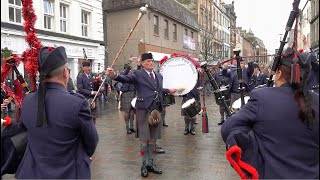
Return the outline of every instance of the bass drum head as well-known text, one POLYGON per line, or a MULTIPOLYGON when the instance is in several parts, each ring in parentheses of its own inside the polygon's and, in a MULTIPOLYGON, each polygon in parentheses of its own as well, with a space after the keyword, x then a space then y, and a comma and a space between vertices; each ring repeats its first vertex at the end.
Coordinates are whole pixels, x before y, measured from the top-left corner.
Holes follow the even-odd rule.
POLYGON ((195 86, 197 82, 198 76, 197 70, 194 64, 189 60, 186 58, 177 56, 168 59, 161 65, 160 70, 161 75, 162 73, 163 79, 163 88, 169 89, 171 88, 175 88, 179 90, 176 93, 172 94, 176 96, 183 95, 184 95, 191 91, 195 86))

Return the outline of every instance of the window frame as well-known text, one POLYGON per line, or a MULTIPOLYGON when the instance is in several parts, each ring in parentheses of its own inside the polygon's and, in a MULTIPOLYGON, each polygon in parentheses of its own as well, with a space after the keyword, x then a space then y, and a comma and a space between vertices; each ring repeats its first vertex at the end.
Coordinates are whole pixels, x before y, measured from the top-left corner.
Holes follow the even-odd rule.
POLYGON ((164 22, 164 37, 168 39, 169 39, 169 21, 165 19, 164 22))
POLYGON ((173 23, 173 40, 176 41, 177 41, 177 24, 173 23))
POLYGON ((14 23, 21 24, 23 23, 22 10, 22 4, 21 0, 12 0, 13 1, 13 5, 11 2, 10 4, 10 0, 8 0, 8 21, 14 23), (10 8, 14 9, 13 10, 13 21, 11 21, 10 16, 10 8), (21 11, 20 12, 20 22, 17 22, 17 10, 21 11), (20 3, 20 7, 17 3, 17 1, 21 2, 20 3))
POLYGON ((155 15, 154 15, 153 20, 153 25, 154 29, 153 27, 153 32, 155 35, 159 35, 159 16, 155 15))
POLYGON ((89 37, 89 30, 90 22, 89 17, 90 19, 90 13, 84 10, 82 10, 81 13, 81 31, 82 33, 80 34, 84 37, 89 37), (84 15, 87 15, 86 18, 84 18, 84 15), (84 22, 84 19, 86 19, 87 22, 84 22))
POLYGON ((43 0, 43 17, 44 17, 43 21, 44 25, 44 29, 51 30, 53 29, 54 13, 54 5, 52 0, 43 0), (52 12, 45 11, 48 10, 52 12), (50 5, 50 7, 47 6, 50 5))
POLYGON ((65 4, 61 3, 60 2, 59 11, 60 9, 59 14, 60 12, 59 16, 60 20, 59 19, 60 25, 60 32, 65 33, 69 32, 68 31, 68 8, 69 6, 65 4), (63 26, 62 22, 66 23, 65 24, 65 28, 64 26, 65 31, 62 30, 62 26, 63 26), (62 9, 66 10, 65 11, 64 13, 62 9))

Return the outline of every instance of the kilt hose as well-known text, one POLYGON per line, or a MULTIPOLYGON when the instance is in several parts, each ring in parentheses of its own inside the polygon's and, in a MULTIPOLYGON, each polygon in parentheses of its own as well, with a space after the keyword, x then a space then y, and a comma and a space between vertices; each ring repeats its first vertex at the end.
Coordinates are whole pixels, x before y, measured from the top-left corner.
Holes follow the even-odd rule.
POLYGON ((140 141, 147 141, 153 139, 160 139, 161 137, 161 130, 163 122, 161 121, 156 127, 152 126, 150 126, 147 119, 150 114, 149 110, 143 109, 136 109, 136 138, 139 138, 140 141))

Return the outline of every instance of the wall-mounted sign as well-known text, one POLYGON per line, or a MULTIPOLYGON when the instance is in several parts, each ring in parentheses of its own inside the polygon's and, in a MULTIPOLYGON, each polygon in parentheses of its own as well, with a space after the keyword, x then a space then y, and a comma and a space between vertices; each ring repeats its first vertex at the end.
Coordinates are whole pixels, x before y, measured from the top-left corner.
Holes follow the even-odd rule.
POLYGON ((195 46, 196 42, 195 44, 195 39, 185 35, 183 37, 183 47, 188 49, 195 50, 195 46))

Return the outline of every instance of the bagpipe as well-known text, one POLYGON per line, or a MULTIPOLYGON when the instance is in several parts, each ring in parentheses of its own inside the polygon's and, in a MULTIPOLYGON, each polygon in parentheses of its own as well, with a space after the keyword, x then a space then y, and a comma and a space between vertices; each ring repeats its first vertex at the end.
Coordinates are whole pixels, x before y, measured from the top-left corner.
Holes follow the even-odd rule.
POLYGON ((230 116, 235 113, 229 108, 229 107, 226 100, 226 95, 225 97, 223 93, 220 89, 216 81, 210 72, 207 66, 207 64, 208 63, 205 62, 201 63, 201 65, 202 69, 203 68, 206 73, 213 88, 213 90, 217 98, 220 103, 224 108, 225 111, 228 116, 230 116))
MULTIPOLYGON (((281 60, 283 50, 286 43, 286 40, 289 32, 290 32, 294 22, 298 17, 299 15, 299 8, 300 0, 294 0, 293 5, 293 9, 290 13, 290 15, 286 25, 285 32, 285 33, 281 42, 280 40, 280 46, 278 50, 277 54, 274 58, 272 67, 271 68, 271 73, 269 78, 267 82, 267 86, 270 87, 274 86, 273 85, 273 77, 280 64, 280 58, 281 60)), ((299 22, 296 22, 296 27, 298 23, 299 22)))

